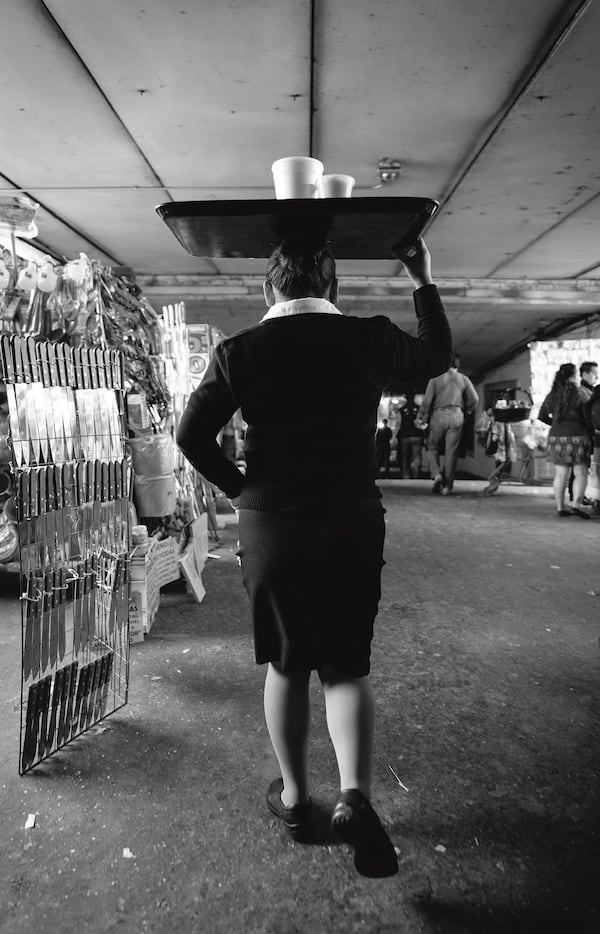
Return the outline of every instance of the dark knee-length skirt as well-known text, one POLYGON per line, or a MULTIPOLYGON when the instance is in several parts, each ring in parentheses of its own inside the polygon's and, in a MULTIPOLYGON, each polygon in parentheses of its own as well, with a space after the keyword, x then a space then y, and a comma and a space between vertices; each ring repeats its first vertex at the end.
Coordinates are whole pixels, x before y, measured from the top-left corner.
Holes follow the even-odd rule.
POLYGON ((243 582, 251 603, 256 663, 272 662, 285 673, 328 667, 357 678, 369 674, 373 628, 381 592, 381 575, 385 532, 384 509, 379 498, 332 508, 323 507, 288 511, 270 512, 241 509, 239 515, 239 553, 241 560, 243 582))

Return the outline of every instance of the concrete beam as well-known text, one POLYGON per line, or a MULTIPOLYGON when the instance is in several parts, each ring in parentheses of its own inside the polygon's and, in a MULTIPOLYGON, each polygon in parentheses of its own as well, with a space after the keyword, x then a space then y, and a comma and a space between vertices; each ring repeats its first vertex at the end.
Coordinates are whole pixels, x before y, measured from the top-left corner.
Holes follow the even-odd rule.
MULTIPOLYGON (((555 280, 545 279, 479 279, 441 278, 435 280, 446 303, 520 305, 586 306, 591 309, 600 308, 600 279, 555 280)), ((187 299, 216 301, 261 296, 263 277, 254 275, 238 276, 171 275, 137 275, 137 283, 149 300, 176 300, 187 299)), ((400 279, 377 277, 340 277, 344 299, 367 298, 371 301, 386 300, 392 297, 411 296, 412 286, 407 278, 400 279)))

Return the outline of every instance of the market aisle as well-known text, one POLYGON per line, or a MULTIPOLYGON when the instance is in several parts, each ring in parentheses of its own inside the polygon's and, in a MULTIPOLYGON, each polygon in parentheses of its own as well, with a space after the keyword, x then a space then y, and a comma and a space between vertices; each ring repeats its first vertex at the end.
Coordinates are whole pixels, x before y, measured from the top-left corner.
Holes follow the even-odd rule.
MULTIPOLYGON (((416 932, 590 932, 600 929, 595 876, 600 850, 597 828, 600 746, 597 706, 600 570, 598 564, 600 523, 555 519, 549 490, 504 486, 491 499, 480 496, 485 482, 459 482, 455 498, 431 497, 428 482, 384 482, 388 527, 383 595, 374 649, 373 679, 379 706, 374 800, 400 851, 400 874, 392 879, 372 881, 356 876, 348 850, 330 837, 326 816, 320 822, 321 844, 293 845, 263 805, 265 785, 277 773, 262 718, 262 671, 254 667, 247 610, 234 553, 235 529, 225 530, 219 559, 209 560, 205 575, 207 597, 200 608, 176 585, 165 596, 155 625, 146 643, 132 647, 130 705, 21 780, 17 775, 19 626, 17 601, 0 582, 1 764, 0 929, 7 934, 38 932, 221 932, 245 934, 416 932), (37 827, 23 830, 29 812, 37 813, 37 827), (122 858, 126 846, 135 858, 122 858)), ((321 691, 315 678, 312 774, 316 804, 330 808, 335 796, 335 764, 325 731, 321 691)))

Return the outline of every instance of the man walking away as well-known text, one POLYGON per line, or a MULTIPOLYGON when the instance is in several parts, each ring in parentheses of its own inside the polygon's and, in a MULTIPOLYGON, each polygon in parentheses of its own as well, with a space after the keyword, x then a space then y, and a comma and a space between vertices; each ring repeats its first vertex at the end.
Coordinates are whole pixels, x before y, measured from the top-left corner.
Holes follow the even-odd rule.
POLYGON ((419 414, 420 421, 429 423, 427 446, 431 476, 434 482, 432 492, 449 495, 452 491, 456 470, 459 446, 463 428, 465 415, 474 411, 478 401, 478 394, 469 378, 459 372, 460 358, 456 353, 451 366, 446 373, 429 380, 419 414), (441 448, 445 449, 443 470, 440 464, 441 448))

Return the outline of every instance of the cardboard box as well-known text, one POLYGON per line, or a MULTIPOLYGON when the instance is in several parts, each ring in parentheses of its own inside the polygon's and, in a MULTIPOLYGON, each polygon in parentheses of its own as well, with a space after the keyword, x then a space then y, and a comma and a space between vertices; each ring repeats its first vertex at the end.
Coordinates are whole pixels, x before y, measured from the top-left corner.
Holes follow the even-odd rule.
POLYGON ((180 578, 179 549, 178 542, 173 538, 160 540, 155 536, 149 540, 148 545, 136 546, 132 551, 130 565, 130 601, 129 608, 130 642, 143 641, 143 635, 151 630, 160 602, 160 591, 162 587, 180 578))
POLYGON ((144 618, 143 605, 145 602, 141 591, 130 589, 129 600, 129 640, 130 644, 144 641, 144 626, 143 622, 144 618))
POLYGON ((201 603, 206 593, 201 576, 208 553, 208 515, 204 513, 194 521, 191 528, 191 539, 184 553, 179 560, 180 566, 190 590, 198 602, 201 603))

